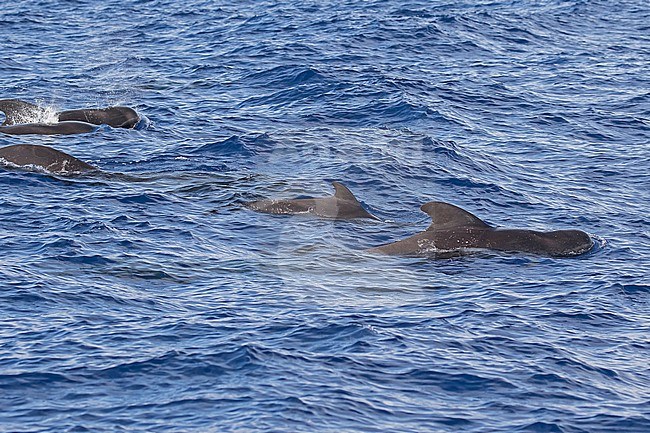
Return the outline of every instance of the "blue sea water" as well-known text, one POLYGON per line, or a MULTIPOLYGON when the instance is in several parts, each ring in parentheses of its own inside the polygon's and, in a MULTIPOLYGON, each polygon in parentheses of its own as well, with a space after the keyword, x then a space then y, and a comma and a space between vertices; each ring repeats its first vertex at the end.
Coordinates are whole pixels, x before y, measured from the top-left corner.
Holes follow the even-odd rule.
POLYGON ((7 432, 421 432, 650 432, 650 7, 646 1, 306 1, 40 1, 3 2, 0 8, 0 98, 19 98, 56 109, 129 105, 143 117, 137 130, 101 128, 96 133, 73 136, 0 136, 0 146, 24 143, 49 145, 100 167, 107 174, 69 177, 0 169, 0 431, 7 432), (364 250, 424 230, 429 220, 418 206, 433 199, 455 203, 494 225, 540 229, 579 228, 596 240, 594 251, 572 259, 489 252, 448 260, 369 256, 364 250), (344 182, 381 221, 343 222, 257 214, 241 207, 243 202, 260 198, 329 195, 333 179, 344 182))

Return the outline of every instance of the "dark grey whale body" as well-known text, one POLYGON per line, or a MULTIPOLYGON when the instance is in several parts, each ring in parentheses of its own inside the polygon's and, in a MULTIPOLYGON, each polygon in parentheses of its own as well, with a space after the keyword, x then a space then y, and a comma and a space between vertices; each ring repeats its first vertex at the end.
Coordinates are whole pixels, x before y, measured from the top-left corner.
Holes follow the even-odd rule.
POLYGON ((28 134, 74 134, 91 132, 95 130, 97 125, 105 124, 115 128, 134 128, 140 119, 136 111, 130 108, 119 106, 96 109, 80 109, 57 112, 54 116, 58 122, 52 123, 30 123, 25 120, 37 118, 46 113, 45 109, 34 104, 15 99, 0 100, 0 111, 5 114, 5 119, 0 128, 0 132, 13 135, 28 134))
POLYGON ((335 189, 335 194, 329 197, 283 200, 262 200, 251 202, 244 205, 251 210, 265 213, 286 215, 309 214, 325 218, 338 219, 346 219, 363 218, 378 219, 366 211, 349 189, 339 182, 332 182, 335 189))
POLYGON ((50 124, 48 123, 35 123, 19 124, 8 126, 4 126, 0 127, 0 132, 11 135, 23 135, 27 134, 50 135, 67 135, 94 132, 99 126, 88 123, 77 121, 64 121, 50 124))
POLYGON ((521 229, 495 229, 465 210, 444 202, 428 202, 420 208, 432 218, 432 223, 427 230, 400 241, 369 249, 370 252, 392 255, 448 257, 466 254, 476 249, 485 249, 512 252, 520 252, 552 256, 573 256, 589 251, 594 245, 588 234, 579 230, 563 230, 544 232, 521 229))
POLYGON ((59 122, 70 121, 78 121, 85 122, 96 125, 108 125, 114 128, 125 128, 130 129, 135 127, 139 120, 138 114, 131 107, 117 106, 98 109, 80 109, 63 111, 59 113, 59 122))
POLYGON ((18 167, 41 167, 49 172, 59 174, 65 174, 78 173, 98 170, 97 168, 65 153, 47 146, 37 145, 13 145, 0 148, 0 160, 18 167))

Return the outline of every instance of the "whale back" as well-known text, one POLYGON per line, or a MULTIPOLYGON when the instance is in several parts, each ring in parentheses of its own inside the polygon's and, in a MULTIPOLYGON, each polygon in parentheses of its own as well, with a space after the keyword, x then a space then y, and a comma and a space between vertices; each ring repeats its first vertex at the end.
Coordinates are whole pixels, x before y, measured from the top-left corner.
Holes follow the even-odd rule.
POLYGON ((52 173, 62 174, 66 174, 98 170, 97 168, 65 153, 47 146, 37 145, 14 145, 0 148, 0 159, 14 166, 23 167, 40 167, 52 173))
POLYGON ((0 133, 12 135, 24 135, 28 134, 49 135, 67 135, 93 132, 98 128, 97 126, 89 123, 77 121, 64 121, 50 124, 42 123, 34 123, 18 124, 0 127, 0 133))
POLYGON ((432 201, 421 206, 421 210, 428 214, 431 218, 432 222, 426 231, 451 231, 462 228, 487 229, 491 229, 488 225, 480 219, 469 212, 456 206, 443 202, 432 201))
POLYGON ((63 111, 59 113, 59 121, 78 121, 90 123, 96 125, 100 125, 104 124, 116 128, 133 128, 139 120, 137 112, 131 108, 120 106, 98 109, 80 109, 63 111))
POLYGON ((289 215, 302 214, 310 214, 325 218, 336 219, 348 219, 361 218, 378 219, 365 210, 350 190, 342 184, 338 182, 333 182, 332 184, 335 190, 335 195, 326 197, 301 199, 279 200, 263 200, 247 203, 245 206, 252 210, 265 213, 289 215))
POLYGON ((5 99, 0 101, 0 112, 4 112, 5 118, 1 126, 13 125, 21 123, 29 123, 36 119, 41 118, 45 114, 46 110, 34 104, 16 99, 5 99))
POLYGON ((0 112, 4 113, 5 117, 4 121, 1 126, 6 126, 24 123, 44 122, 43 119, 52 117, 51 121, 76 121, 99 125, 105 124, 115 128, 134 128, 140 119, 136 111, 130 107, 120 106, 116 106, 104 108, 67 110, 58 113, 28 102, 16 99, 4 99, 0 101, 0 112))
POLYGON ((552 256, 574 256, 589 251, 595 244, 588 234, 579 230, 561 230, 546 232, 524 229, 494 229, 469 212, 450 204, 442 202, 428 202, 420 208, 431 217, 432 223, 426 230, 401 240, 376 247, 368 250, 377 253, 395 255, 437 257, 444 258, 471 253, 478 249, 484 249, 511 252, 520 252, 552 256))

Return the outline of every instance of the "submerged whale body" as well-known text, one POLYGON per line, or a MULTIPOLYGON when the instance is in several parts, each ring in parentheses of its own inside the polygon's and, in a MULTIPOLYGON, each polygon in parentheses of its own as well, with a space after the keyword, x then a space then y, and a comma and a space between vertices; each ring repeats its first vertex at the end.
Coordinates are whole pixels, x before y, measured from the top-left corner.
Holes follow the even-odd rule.
POLYGON ((489 226, 477 217, 459 207, 443 202, 428 202, 420 208, 432 218, 432 224, 424 231, 402 240, 370 249, 370 252, 390 255, 448 257, 466 254, 478 249, 484 249, 511 252, 520 252, 552 256, 572 256, 581 254, 590 250, 594 244, 588 234, 579 230, 562 230, 546 232, 521 229, 496 229, 489 226))
POLYGON ((37 123, 17 124, 9 126, 4 126, 0 127, 0 132, 11 135, 23 135, 27 134, 50 135, 67 135, 94 132, 99 127, 96 125, 79 121, 62 121, 64 122, 50 123, 37 123))
POLYGON ((349 189, 339 182, 332 182, 335 189, 335 194, 329 197, 283 200, 262 200, 251 202, 244 205, 248 208, 258 212, 283 215, 310 214, 324 218, 339 219, 346 219, 363 218, 378 219, 366 211, 349 189))
POLYGON ((139 120, 138 114, 132 108, 120 106, 96 109, 81 109, 62 111, 52 115, 54 123, 30 123, 29 119, 45 117, 47 110, 34 104, 15 99, 0 100, 0 111, 4 113, 5 119, 0 128, 0 132, 13 135, 24 134, 73 134, 91 132, 95 130, 97 125, 108 125, 115 128, 134 128, 139 120))
POLYGON ((41 168, 51 173, 62 174, 78 173, 98 170, 97 168, 65 153, 47 146, 37 145, 12 145, 6 147, 0 148, 0 159, 7 164, 19 167, 34 168, 41 168))

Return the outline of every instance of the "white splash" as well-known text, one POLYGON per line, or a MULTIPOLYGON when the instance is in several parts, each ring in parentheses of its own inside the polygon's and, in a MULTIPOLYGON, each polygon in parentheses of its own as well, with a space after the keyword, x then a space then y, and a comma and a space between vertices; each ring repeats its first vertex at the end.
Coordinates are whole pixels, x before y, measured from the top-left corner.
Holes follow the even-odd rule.
POLYGON ((43 105, 36 106, 32 108, 26 108, 18 112, 14 113, 15 123, 20 124, 32 123, 55 124, 59 122, 58 116, 58 112, 53 105, 41 104, 43 105))

